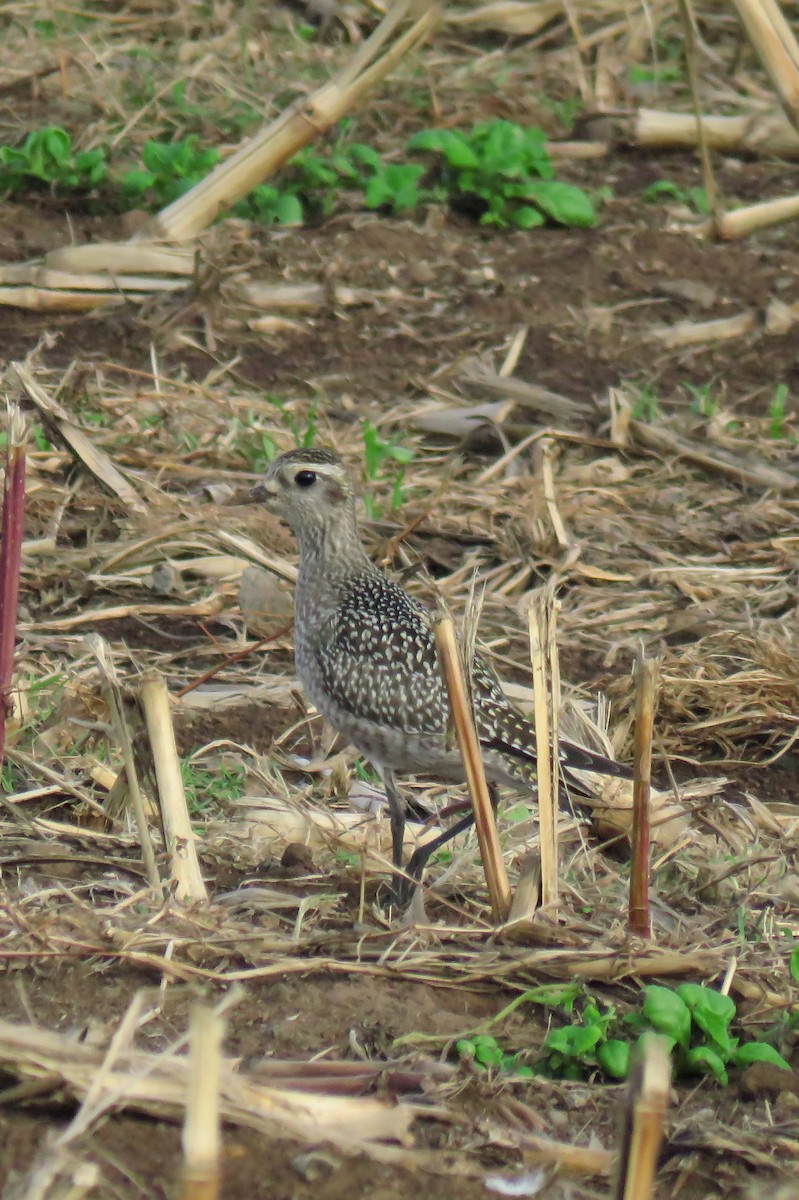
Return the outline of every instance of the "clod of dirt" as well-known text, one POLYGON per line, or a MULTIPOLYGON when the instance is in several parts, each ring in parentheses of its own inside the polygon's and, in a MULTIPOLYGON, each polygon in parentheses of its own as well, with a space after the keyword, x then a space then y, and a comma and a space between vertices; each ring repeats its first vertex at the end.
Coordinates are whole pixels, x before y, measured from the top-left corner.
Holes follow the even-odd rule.
POLYGON ((293 619, 293 589, 286 583, 270 572, 258 567, 248 567, 243 571, 240 582, 238 599, 241 612, 248 627, 262 637, 273 636, 293 619))
POLYGON ((292 842, 286 846, 281 859, 281 866, 288 871, 299 874, 314 873, 316 869, 310 849, 304 843, 292 842))
POLYGON ((749 1066, 740 1077, 738 1085, 742 1096, 755 1099, 773 1099, 782 1093, 787 1092, 799 1097, 799 1072, 792 1072, 773 1063, 757 1062, 749 1066))

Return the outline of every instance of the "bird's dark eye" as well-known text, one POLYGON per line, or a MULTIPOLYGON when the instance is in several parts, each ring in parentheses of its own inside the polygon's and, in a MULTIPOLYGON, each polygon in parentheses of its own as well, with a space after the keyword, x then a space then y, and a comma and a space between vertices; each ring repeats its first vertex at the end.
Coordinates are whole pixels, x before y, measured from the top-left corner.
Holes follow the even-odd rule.
POLYGON ((308 470, 301 470, 296 474, 295 479, 296 485, 302 488, 309 488, 316 482, 317 476, 315 472, 308 470))

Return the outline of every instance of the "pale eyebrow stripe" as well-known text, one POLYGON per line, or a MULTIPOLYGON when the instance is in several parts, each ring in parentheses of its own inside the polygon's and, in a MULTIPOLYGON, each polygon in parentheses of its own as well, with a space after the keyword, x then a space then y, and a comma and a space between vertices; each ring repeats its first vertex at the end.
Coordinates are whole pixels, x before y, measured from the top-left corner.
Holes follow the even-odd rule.
POLYGON ((317 474, 340 478, 343 473, 342 468, 334 464, 306 462, 298 462, 291 465, 291 469, 294 471, 308 470, 317 474))

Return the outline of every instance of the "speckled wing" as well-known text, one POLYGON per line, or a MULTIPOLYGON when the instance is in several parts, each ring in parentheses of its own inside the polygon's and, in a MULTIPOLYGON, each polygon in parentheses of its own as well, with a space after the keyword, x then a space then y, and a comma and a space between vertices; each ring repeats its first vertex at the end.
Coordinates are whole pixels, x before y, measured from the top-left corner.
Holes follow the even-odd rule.
MULTIPOLYGON (((476 728, 482 747, 504 755, 511 766, 516 763, 520 774, 530 773, 537 761, 534 725, 508 701, 495 677, 483 660, 477 655, 473 664, 472 683, 476 728)), ((560 745, 560 759, 562 767, 567 771, 571 768, 625 778, 632 777, 629 768, 602 755, 561 740, 560 745)))
POLYGON ((315 651, 325 691, 338 707, 358 720, 406 733, 444 734, 447 725, 448 707, 444 685, 440 676, 431 613, 390 579, 378 573, 359 576, 344 587, 337 610, 328 623, 329 637, 323 629, 315 651))

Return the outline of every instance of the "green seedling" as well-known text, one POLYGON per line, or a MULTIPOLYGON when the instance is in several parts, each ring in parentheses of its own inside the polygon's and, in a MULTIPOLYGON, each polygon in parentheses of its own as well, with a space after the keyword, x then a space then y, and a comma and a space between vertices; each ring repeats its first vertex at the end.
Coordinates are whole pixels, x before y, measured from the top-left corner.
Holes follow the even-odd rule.
POLYGON ((223 767, 213 770, 196 767, 191 761, 181 760, 181 772, 189 813, 195 817, 203 817, 216 807, 223 807, 231 801, 240 798, 244 793, 245 772, 243 768, 231 768, 223 767))
POLYGON ((655 62, 650 65, 632 64, 629 69, 629 80, 634 85, 676 82, 682 79, 683 71, 684 46, 682 38, 659 36, 655 39, 655 62))
POLYGON ((541 107, 551 112, 567 132, 572 132, 577 117, 584 109, 584 102, 581 97, 577 96, 561 99, 556 99, 543 94, 538 94, 536 98, 541 107))
POLYGON ((646 421, 654 421, 658 416, 660 411, 658 394, 651 385, 642 385, 632 406, 632 417, 637 420, 646 421))
POLYGON ((506 1052, 491 1034, 476 1034, 474 1037, 457 1040, 456 1048, 460 1057, 481 1069, 507 1073, 523 1077, 531 1077, 534 1073, 532 1068, 518 1063, 518 1054, 506 1052))
POLYGON ((701 215, 709 215, 710 209, 706 189, 698 186, 683 187, 671 180, 662 179, 654 182, 646 188, 643 194, 643 201, 651 203, 666 200, 675 200, 688 206, 701 215))
POLYGON ((201 181, 220 160, 220 152, 214 147, 200 148, 198 135, 190 135, 182 140, 171 142, 152 140, 145 143, 142 150, 143 168, 129 171, 121 180, 122 196, 129 206, 142 205, 159 208, 171 203, 201 181))
POLYGON ((262 116, 256 108, 244 101, 231 99, 228 95, 221 95, 215 85, 202 78, 195 78, 190 81, 183 79, 177 81, 161 102, 166 123, 182 136, 195 132, 206 137, 210 130, 231 138, 237 138, 247 133, 260 123, 262 116), (187 95, 187 87, 190 83, 192 96, 199 98, 189 99, 187 95))
MULTIPOLYGON (((413 460, 413 451, 395 441, 381 437, 376 427, 370 421, 364 421, 362 428, 364 451, 364 470, 366 478, 370 483, 377 482, 385 472, 386 467, 393 467, 393 478, 390 507, 394 510, 401 506, 405 497, 403 484, 406 467, 413 460)), ((374 518, 380 515, 380 508, 370 490, 366 490, 364 500, 368 516, 374 518)))
MULTIPOLYGON (((723 1086, 728 1083, 728 1067, 743 1068, 754 1062, 767 1062, 789 1070, 789 1064, 770 1043, 763 1041, 742 1042, 729 1031, 737 1014, 733 999, 712 988, 692 983, 683 983, 675 989, 651 984, 643 989, 640 1010, 619 1020, 612 1005, 603 1011, 590 999, 584 1008, 580 1022, 550 1031, 544 1042, 538 1068, 543 1074, 570 1079, 584 1078, 598 1067, 608 1078, 620 1080, 627 1077, 635 1043, 629 1033, 640 1039, 655 1033, 666 1038, 671 1049, 677 1075, 710 1075, 723 1086)), ((790 966, 799 973, 799 953, 790 966)))
POLYGON ((712 384, 708 383, 697 387, 686 382, 686 389, 692 397, 690 407, 691 412, 706 418, 712 418, 718 410, 718 400, 713 393, 712 384))
POLYGON ((786 436, 785 429, 786 405, 789 394, 787 384, 778 384, 768 406, 769 422, 769 436, 776 440, 781 440, 786 436))
POLYGON ((246 218, 264 225, 296 226, 304 224, 305 214, 301 198, 290 192, 282 192, 276 188, 268 185, 257 185, 247 197, 236 205, 233 210, 234 215, 246 218))
POLYGON ((499 120, 476 125, 469 134, 453 130, 425 130, 410 138, 408 151, 430 153, 438 158, 439 185, 434 194, 439 198, 447 198, 451 204, 477 213, 482 224, 529 229, 550 222, 567 226, 590 227, 596 223, 596 211, 589 195, 582 189, 557 180, 546 146, 546 135, 538 127, 526 128, 512 122, 499 120))
POLYGON ((365 191, 365 204, 368 209, 385 209, 392 213, 406 212, 415 209, 423 199, 425 195, 419 185, 420 179, 424 173, 424 168, 415 164, 383 164, 367 183, 365 191))
POLYGON ((31 132, 21 147, 0 146, 0 192, 15 193, 35 185, 45 185, 56 191, 91 191, 107 179, 108 169, 105 150, 101 148, 75 153, 70 135, 63 129, 53 126, 31 132))

